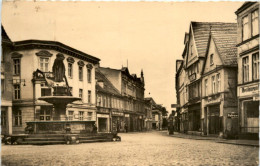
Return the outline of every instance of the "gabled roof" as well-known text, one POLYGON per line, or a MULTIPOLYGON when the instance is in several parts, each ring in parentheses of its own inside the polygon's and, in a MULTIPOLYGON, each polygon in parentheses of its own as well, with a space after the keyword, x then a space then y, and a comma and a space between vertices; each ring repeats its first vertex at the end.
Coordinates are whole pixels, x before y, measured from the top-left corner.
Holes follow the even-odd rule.
POLYGON ((232 32, 237 28, 233 26, 237 23, 232 23, 214 22, 191 22, 191 30, 193 31, 195 43, 199 58, 200 57, 205 57, 206 53, 206 50, 210 32, 211 31, 212 33, 217 32, 223 32, 229 33, 231 30, 232 32))
POLYGON ((12 42, 8 35, 7 34, 2 24, 1 27, 2 33, 1 31, 2 41, 3 43, 12 44, 12 42))
POLYGON ((144 98, 145 101, 149 101, 153 104, 151 105, 156 105, 156 103, 152 97, 148 97, 144 98))
POLYGON ((244 2, 242 6, 240 8, 239 7, 235 13, 236 14, 238 15, 240 13, 249 7, 258 2, 253 2, 247 1, 249 2, 244 2))
POLYGON ((95 71, 95 77, 98 82, 101 81, 102 81, 104 85, 102 88, 97 82, 96 86, 96 90, 99 91, 112 94, 116 95, 120 95, 120 93, 114 86, 105 76, 105 75, 101 73, 97 68, 95 71))
POLYGON ((218 51, 220 57, 222 61, 223 65, 237 65, 237 49, 236 45, 237 41, 237 25, 236 24, 232 25, 229 26, 231 27, 233 26, 233 31, 231 30, 228 32, 212 33, 212 37, 218 51))

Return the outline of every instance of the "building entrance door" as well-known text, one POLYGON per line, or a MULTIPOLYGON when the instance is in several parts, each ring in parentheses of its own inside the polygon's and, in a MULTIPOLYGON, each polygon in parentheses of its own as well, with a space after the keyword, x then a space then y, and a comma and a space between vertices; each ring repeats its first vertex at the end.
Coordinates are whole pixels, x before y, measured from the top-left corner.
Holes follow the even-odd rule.
POLYGON ((219 105, 215 106, 210 106, 209 109, 209 134, 219 134, 220 130, 220 119, 219 114, 220 110, 219 105))
POLYGON ((107 132, 107 118, 98 118, 98 128, 99 132, 107 132))

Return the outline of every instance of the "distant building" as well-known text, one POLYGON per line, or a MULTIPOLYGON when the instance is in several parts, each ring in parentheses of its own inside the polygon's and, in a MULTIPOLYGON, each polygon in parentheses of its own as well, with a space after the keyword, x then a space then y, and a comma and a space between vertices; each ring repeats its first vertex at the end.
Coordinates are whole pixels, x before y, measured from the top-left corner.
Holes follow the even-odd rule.
MULTIPOLYGON (((65 58, 63 61, 65 68, 66 81, 70 87, 71 95, 82 98, 82 100, 68 105, 66 109, 66 114, 62 120, 75 121, 95 121, 96 117, 95 70, 99 63, 99 59, 70 47, 59 42, 54 41, 28 40, 13 42, 11 51, 9 48, 7 40, 3 41, 5 46, 2 58, 2 66, 5 66, 4 71, 1 76, 3 89, 2 101, 7 100, 6 104, 2 105, 2 123, 7 124, 5 130, 3 126, 2 133, 14 133, 23 133, 26 126, 26 122, 33 121, 53 121, 57 120, 54 116, 53 105, 41 100, 37 100, 41 96, 53 96, 53 89, 49 86, 52 86, 43 78, 51 79, 53 78, 52 67, 55 59, 58 54, 65 58), (10 126, 12 126, 12 130, 11 132, 10 126)), ((81 129, 79 126, 79 133, 81 129)))
POLYGON ((202 82, 201 80, 202 90, 201 115, 204 120, 203 127, 203 131, 204 135, 216 135, 223 136, 236 135, 238 132, 237 102, 236 85, 237 87, 237 50, 236 46, 237 36, 237 23, 231 24, 222 24, 224 31, 216 31, 210 32, 208 43, 207 45, 205 61, 202 70, 202 82), (237 116, 232 118, 231 116, 237 116))
POLYGON ((235 12, 237 16, 238 31, 237 38, 237 45, 238 53, 237 57, 238 61, 238 85, 237 90, 239 109, 239 126, 240 136, 252 136, 258 139, 259 127, 259 67, 260 63, 259 58, 259 2, 246 2, 235 12))
POLYGON ((119 92, 123 97, 125 102, 121 103, 122 109, 118 111, 120 112, 112 111, 112 118, 113 120, 113 115, 121 125, 121 128, 123 128, 124 123, 128 124, 129 131, 142 131, 144 128, 145 105, 144 94, 144 89, 145 91, 144 84, 144 79, 143 72, 141 72, 141 77, 138 77, 134 74, 130 75, 128 68, 124 67, 121 69, 115 69, 100 67, 99 70, 113 85, 119 92))
POLYGON ((152 102, 153 104, 152 98, 146 98, 144 99, 145 101, 145 118, 144 122, 145 120, 144 127, 146 131, 148 131, 152 130, 152 124, 153 120, 152 111, 152 102))
POLYGON ((106 132, 114 130, 115 131, 120 132, 125 131, 125 123, 127 126, 129 125, 127 121, 124 120, 120 120, 124 117, 123 109, 123 105, 125 101, 125 100, 119 92, 105 76, 98 70, 100 69, 96 69, 96 77, 97 85, 96 83, 97 107, 97 124, 98 132, 106 132))

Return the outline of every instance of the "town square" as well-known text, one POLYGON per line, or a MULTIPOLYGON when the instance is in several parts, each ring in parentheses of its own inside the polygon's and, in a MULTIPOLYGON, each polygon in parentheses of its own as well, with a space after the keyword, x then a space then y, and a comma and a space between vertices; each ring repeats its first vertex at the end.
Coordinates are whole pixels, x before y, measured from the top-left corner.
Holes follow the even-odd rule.
POLYGON ((1 165, 10 165, 259 165, 259 1, 238 2, 179 2, 175 1, 163 2, 95 2, 71 1, 64 2, 36 1, 4 1, 2 5, 1 38, 2 45, 1 62, 1 165))

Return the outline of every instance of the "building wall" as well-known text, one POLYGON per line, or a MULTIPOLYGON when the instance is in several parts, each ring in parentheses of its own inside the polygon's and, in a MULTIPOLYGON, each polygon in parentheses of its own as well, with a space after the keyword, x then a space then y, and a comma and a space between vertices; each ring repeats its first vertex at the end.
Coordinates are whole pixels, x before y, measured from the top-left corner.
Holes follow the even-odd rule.
POLYGON ((121 94, 122 83, 121 80, 122 82, 121 78, 122 77, 121 75, 121 71, 108 68, 101 68, 103 67, 99 68, 99 69, 113 85, 121 94))

